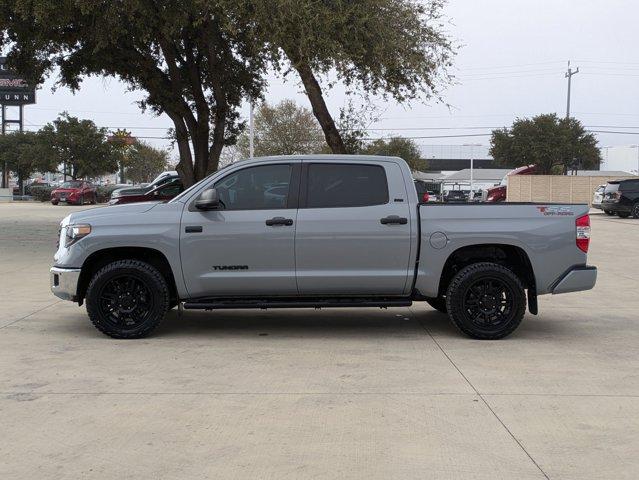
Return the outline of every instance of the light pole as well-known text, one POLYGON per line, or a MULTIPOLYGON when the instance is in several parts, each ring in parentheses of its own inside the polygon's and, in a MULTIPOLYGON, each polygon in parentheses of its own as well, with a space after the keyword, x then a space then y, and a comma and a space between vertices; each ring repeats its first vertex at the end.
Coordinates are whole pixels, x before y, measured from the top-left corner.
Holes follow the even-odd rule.
POLYGON ((252 158, 254 157, 254 120, 253 105, 253 101, 250 97, 249 114, 249 157, 252 158))
POLYGON ((470 200, 474 199, 473 198, 474 192, 474 147, 479 147, 483 145, 479 144, 464 144, 464 146, 469 146, 470 148, 470 200))

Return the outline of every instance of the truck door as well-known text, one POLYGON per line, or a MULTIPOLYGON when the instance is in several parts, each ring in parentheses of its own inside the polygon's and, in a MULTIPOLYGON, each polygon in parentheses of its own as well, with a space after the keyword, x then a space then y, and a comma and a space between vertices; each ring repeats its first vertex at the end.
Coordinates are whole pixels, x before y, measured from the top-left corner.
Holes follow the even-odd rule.
POLYGON ((401 169, 396 163, 382 161, 366 163, 335 160, 328 162, 303 162, 301 189, 296 231, 295 252, 297 267, 297 283, 300 294, 313 295, 400 295, 405 292, 408 276, 412 271, 409 264, 411 242, 409 201, 401 169))
POLYGON ((237 295, 247 296, 296 294, 294 238, 295 234, 300 162, 288 162, 276 164, 255 165, 233 170, 214 184, 224 209, 212 211, 201 211, 188 204, 182 217, 180 249, 184 278, 190 297, 237 295))

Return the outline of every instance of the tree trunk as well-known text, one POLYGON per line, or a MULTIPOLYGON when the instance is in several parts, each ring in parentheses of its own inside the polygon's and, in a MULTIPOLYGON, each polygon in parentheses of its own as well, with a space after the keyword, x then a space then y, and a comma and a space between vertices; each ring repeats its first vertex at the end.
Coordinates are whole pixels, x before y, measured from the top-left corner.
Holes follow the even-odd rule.
POLYGON ((312 106, 312 110, 322 129, 327 143, 333 153, 338 154, 346 153, 346 149, 340 134, 330 113, 327 107, 323 97, 321 88, 310 67, 306 62, 303 61, 294 63, 296 69, 299 74, 305 89, 308 98, 312 106))

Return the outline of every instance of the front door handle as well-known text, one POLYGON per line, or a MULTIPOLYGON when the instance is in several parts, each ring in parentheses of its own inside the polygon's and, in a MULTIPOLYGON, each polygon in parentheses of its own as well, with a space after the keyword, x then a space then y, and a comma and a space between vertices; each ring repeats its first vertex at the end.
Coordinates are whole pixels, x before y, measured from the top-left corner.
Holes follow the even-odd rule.
POLYGON ((408 219, 404 217, 400 217, 396 215, 391 215, 380 219, 380 223, 384 225, 395 225, 393 224, 401 225, 405 225, 408 223, 408 219))
POLYGON ((291 219, 286 218, 282 217, 273 217, 275 218, 267 219, 265 222, 267 226, 275 226, 279 225, 288 226, 292 226, 293 224, 293 220, 291 219))
POLYGON ((203 227, 202 226, 190 225, 189 226, 185 226, 185 233, 200 233, 203 231, 203 227))

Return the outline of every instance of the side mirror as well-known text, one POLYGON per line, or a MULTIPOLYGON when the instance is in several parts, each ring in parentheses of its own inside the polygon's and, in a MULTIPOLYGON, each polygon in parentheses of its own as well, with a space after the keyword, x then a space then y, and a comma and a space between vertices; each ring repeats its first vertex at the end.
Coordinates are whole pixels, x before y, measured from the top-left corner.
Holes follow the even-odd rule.
POLYGON ((195 208, 202 210, 216 210, 220 208, 221 202, 217 191, 215 188, 211 188, 204 191, 196 201, 195 204, 195 208))

